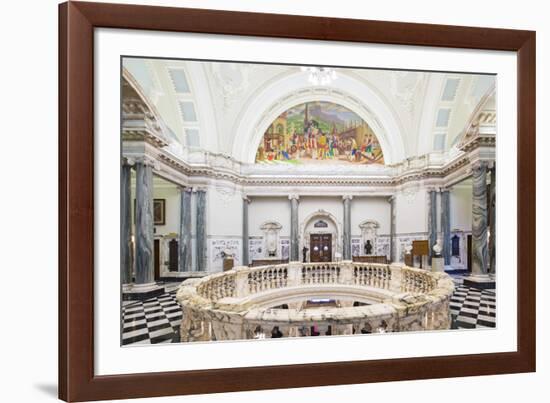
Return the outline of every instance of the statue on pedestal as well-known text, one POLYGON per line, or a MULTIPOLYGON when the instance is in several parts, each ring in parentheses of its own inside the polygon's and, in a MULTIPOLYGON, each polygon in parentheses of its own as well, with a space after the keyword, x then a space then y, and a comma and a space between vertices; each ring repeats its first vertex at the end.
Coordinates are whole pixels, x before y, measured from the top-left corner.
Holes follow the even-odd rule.
POLYGON ((302 250, 303 258, 303 263, 307 263, 306 262, 307 253, 309 249, 305 246, 304 246, 302 250))

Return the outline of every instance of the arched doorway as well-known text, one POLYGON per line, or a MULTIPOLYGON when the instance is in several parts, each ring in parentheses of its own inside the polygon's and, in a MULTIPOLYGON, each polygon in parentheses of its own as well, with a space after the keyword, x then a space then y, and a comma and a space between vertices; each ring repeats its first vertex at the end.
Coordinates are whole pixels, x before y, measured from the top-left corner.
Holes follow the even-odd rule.
POLYGON ((302 253, 301 257, 304 258, 304 247, 308 249, 305 254, 305 262, 325 262, 336 261, 341 252, 341 244, 340 239, 341 229, 341 225, 331 213, 321 209, 309 215, 302 223, 301 230, 300 249, 302 253))

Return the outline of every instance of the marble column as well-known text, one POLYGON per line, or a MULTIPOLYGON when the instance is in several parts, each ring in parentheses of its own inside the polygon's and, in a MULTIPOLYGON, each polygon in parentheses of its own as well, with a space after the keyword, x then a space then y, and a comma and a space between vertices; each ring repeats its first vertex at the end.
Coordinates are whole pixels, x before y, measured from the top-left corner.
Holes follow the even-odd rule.
POLYGON ((192 255, 191 217, 191 202, 192 192, 191 188, 180 188, 180 214, 179 237, 179 254, 178 271, 183 272, 187 272, 191 271, 192 255))
POLYGON ((396 215, 395 200, 395 196, 391 196, 388 200, 390 204, 390 262, 397 262, 396 255, 395 241, 396 231, 396 215))
POLYGON ((243 211, 242 234, 242 265, 245 266, 249 265, 249 215, 248 211, 249 205, 251 201, 248 197, 244 196, 243 199, 243 211))
POLYGON ((442 243, 443 241, 443 248, 442 252, 444 259, 444 265, 450 265, 451 259, 451 236, 450 213, 450 194, 449 190, 443 190, 441 193, 441 228, 443 236, 442 243))
POLYGON ((195 241, 196 249, 196 271, 205 271, 206 269, 205 263, 206 251, 206 191, 202 189, 198 189, 196 192, 196 243, 195 241))
POLYGON ((132 259, 131 236, 131 228, 132 224, 131 219, 131 167, 127 160, 123 159, 121 167, 121 221, 121 268, 121 284, 128 284, 132 282, 132 259))
POLYGON ((489 271, 491 273, 496 273, 496 206, 496 167, 494 161, 490 171, 489 201, 490 214, 489 219, 490 230, 489 245, 490 260, 489 271))
POLYGON ((428 230, 429 252, 428 257, 430 266, 433 252, 433 248, 437 241, 437 209, 436 202, 437 194, 436 190, 429 190, 428 193, 428 200, 429 198, 428 207, 428 230))
POLYGON ((290 238, 290 262, 296 262, 300 261, 299 252, 299 220, 298 215, 299 195, 290 195, 289 197, 291 209, 291 215, 290 238))
POLYGON ((473 182, 472 228, 472 275, 486 275, 488 271, 487 262, 488 255, 487 234, 487 223, 488 219, 487 208, 487 162, 482 161, 476 163, 472 166, 473 182))
POLYGON ((136 284, 149 284, 154 282, 154 266, 153 237, 154 232, 153 209, 153 178, 152 167, 146 162, 141 161, 136 164, 136 221, 135 225, 136 245, 135 261, 136 271, 136 284))
POLYGON ((351 251, 351 203, 352 195, 344 195, 343 198, 343 215, 344 219, 343 234, 343 260, 352 260, 351 251))

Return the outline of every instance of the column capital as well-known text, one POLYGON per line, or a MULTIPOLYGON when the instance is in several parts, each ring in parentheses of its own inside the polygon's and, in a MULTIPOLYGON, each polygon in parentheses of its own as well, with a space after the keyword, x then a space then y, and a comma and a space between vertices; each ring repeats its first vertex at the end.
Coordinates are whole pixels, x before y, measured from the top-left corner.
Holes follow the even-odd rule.
POLYGON ((243 202, 245 202, 249 204, 250 204, 252 200, 251 199, 248 195, 242 195, 243 202))
POLYGON ((389 203, 391 203, 395 202, 396 196, 394 195, 390 196, 388 196, 387 201, 389 203))
POLYGON ((347 200, 351 200, 353 199, 353 195, 343 195, 342 198, 345 202, 347 200))
POLYGON ((289 200, 299 200, 300 196, 297 194, 291 194, 288 196, 289 200))
POLYGON ((197 186, 193 186, 192 188, 192 192, 198 193, 199 192, 205 192, 207 191, 206 186, 202 186, 201 185, 197 186))
POLYGON ((472 170, 485 169, 490 168, 490 163, 493 161, 483 160, 477 160, 473 162, 472 161, 471 166, 472 170))
POLYGON ((123 166, 130 166, 130 167, 135 165, 135 159, 131 157, 122 157, 121 164, 123 166))
POLYGON ((130 158, 134 160, 134 164, 141 164, 145 166, 149 166, 157 170, 160 170, 160 165, 159 161, 148 155, 143 155, 139 156, 130 158))

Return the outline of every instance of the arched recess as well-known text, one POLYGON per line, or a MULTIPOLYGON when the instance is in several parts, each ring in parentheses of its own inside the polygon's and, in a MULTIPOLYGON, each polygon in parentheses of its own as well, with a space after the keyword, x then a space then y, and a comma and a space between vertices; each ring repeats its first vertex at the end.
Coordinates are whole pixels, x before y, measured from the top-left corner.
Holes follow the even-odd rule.
POLYGON ((141 86, 133 76, 126 68, 122 68, 123 88, 123 92, 126 88, 126 84, 134 94, 128 93, 123 93, 124 96, 129 98, 130 97, 135 96, 140 102, 144 104, 153 118, 158 122, 162 122, 161 116, 154 105, 150 102, 141 86))
MULTIPOLYGON (((122 108, 123 114, 122 119, 124 128, 124 123, 127 119, 126 108, 126 104, 128 104, 131 110, 135 105, 129 105, 132 104, 139 104, 143 116, 139 119, 145 119, 152 122, 151 128, 154 130, 154 134, 160 137, 169 145, 175 143, 180 144, 178 138, 169 130, 167 128, 160 114, 155 106, 149 100, 141 87, 137 81, 127 69, 123 68, 122 71, 122 95, 123 103, 122 108)), ((135 119, 133 111, 128 119, 135 119)))
MULTIPOLYGON (((334 215, 327 211, 322 209, 320 209, 308 215, 302 222, 300 226, 300 240, 299 244, 300 254, 305 245, 310 250, 310 235, 314 233, 319 234, 328 233, 332 235, 332 257, 331 261, 335 261, 335 253, 341 253, 341 246, 340 237, 342 233, 342 224, 338 221, 334 215), (325 228, 318 228, 312 229, 313 224, 320 220, 328 221, 329 225, 325 228)), ((308 255, 309 257, 309 250, 308 255)))
POLYGON ((481 98, 471 114, 462 132, 457 135, 452 144, 458 148, 459 148, 470 140, 472 136, 474 136, 480 132, 480 129, 483 125, 485 130, 489 129, 489 131, 496 132, 496 113, 495 109, 496 95, 496 86, 493 84, 481 98))
POLYGON ((384 155, 385 163, 389 165, 401 161, 405 158, 405 150, 401 127, 395 114, 387 103, 366 83, 343 73, 339 73, 338 78, 328 85, 324 86, 312 86, 308 84, 307 72, 292 73, 266 85, 262 90, 256 92, 243 110, 233 129, 233 139, 232 154, 237 160, 247 163, 254 163, 256 152, 262 138, 269 125, 282 113, 290 108, 306 102, 317 101, 332 102, 343 106, 354 112, 360 117, 372 128, 380 143, 384 155))

